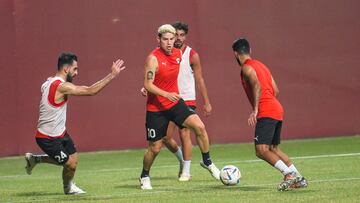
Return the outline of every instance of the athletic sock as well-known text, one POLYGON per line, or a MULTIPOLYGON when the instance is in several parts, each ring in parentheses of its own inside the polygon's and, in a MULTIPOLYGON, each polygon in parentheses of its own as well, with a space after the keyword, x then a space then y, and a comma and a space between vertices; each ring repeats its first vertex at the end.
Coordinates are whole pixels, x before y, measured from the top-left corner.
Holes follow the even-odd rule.
POLYGON ((148 177, 149 177, 149 171, 148 171, 143 168, 142 171, 140 178, 141 176, 141 178, 148 177))
POLYGON ((295 164, 291 164, 289 167, 289 169, 297 174, 297 176, 301 176, 301 175, 297 169, 294 165, 295 164))
POLYGON ((212 163, 211 159, 210 158, 209 152, 205 152, 207 153, 202 153, 202 155, 203 163, 207 166, 211 165, 212 163))
POLYGON ((35 158, 35 162, 38 163, 42 163, 43 161, 43 157, 48 157, 48 155, 44 155, 46 154, 42 155, 33 155, 35 158))
POLYGON ((288 167, 286 165, 282 160, 278 160, 275 164, 274 167, 278 169, 283 175, 286 175, 292 172, 292 170, 288 167))
POLYGON ((179 161, 179 162, 183 162, 184 161, 183 158, 183 154, 181 148, 182 147, 178 147, 178 149, 174 154, 177 158, 179 161))
POLYGON ((183 165, 183 169, 182 173, 185 174, 190 175, 190 170, 191 160, 184 160, 183 165))

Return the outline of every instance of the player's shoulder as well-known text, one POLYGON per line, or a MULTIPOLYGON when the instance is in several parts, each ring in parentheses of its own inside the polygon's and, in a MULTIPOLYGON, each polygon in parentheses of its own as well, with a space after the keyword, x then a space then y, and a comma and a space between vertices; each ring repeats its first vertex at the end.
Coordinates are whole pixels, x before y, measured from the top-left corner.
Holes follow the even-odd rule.
POLYGON ((249 75, 253 73, 254 72, 256 72, 255 69, 251 64, 245 63, 242 68, 242 73, 245 75, 249 75))
POLYGON ((158 47, 154 49, 150 52, 149 56, 150 55, 154 55, 155 56, 160 54, 161 52, 159 51, 161 51, 159 47, 158 47))
POLYGON ((157 62, 157 59, 156 54, 152 53, 151 53, 147 56, 146 61, 146 63, 152 63, 157 62))

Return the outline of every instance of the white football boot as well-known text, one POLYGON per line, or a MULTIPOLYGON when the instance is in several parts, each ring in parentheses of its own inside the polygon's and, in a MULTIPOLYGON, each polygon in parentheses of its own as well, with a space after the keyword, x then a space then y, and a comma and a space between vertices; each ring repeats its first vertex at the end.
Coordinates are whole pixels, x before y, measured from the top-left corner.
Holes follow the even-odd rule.
POLYGON ((87 193, 75 185, 75 183, 71 182, 69 185, 69 186, 64 187, 64 193, 67 195, 75 195, 83 194, 87 193))
POLYGON ((151 185, 150 178, 151 177, 144 177, 139 179, 141 188, 143 190, 149 190, 153 189, 151 185))
POLYGON ((36 164, 35 156, 31 153, 27 153, 25 154, 26 166, 25 165, 26 173, 29 175, 33 174, 32 173, 32 169, 36 166, 37 162, 36 164))
POLYGON ((190 174, 182 173, 179 178, 179 181, 182 182, 190 181, 191 179, 191 175, 190 174))
POLYGON ((208 170, 215 179, 220 180, 220 170, 216 167, 214 163, 213 163, 208 166, 207 166, 202 162, 200 162, 200 165, 204 168, 208 170))

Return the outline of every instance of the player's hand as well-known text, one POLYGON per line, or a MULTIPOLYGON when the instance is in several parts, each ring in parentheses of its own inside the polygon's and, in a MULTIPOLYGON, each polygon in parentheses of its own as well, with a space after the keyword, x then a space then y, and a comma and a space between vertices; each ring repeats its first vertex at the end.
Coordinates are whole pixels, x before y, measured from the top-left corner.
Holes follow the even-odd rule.
POLYGON ((142 96, 146 97, 147 95, 147 91, 143 86, 140 91, 142 95, 142 96))
POLYGON ((113 63, 111 69, 112 70, 112 74, 116 75, 115 76, 119 74, 119 73, 127 67, 123 66, 124 65, 124 61, 119 59, 114 62, 113 63))
POLYGON ((167 92, 166 98, 173 102, 174 102, 180 99, 181 98, 180 95, 174 92, 169 92, 168 94, 167 92))
POLYGON ((248 119, 248 125, 251 126, 255 126, 257 122, 257 116, 258 112, 257 111, 253 111, 250 115, 248 119))
POLYGON ((209 104, 205 104, 203 107, 204 112, 204 116, 206 116, 206 117, 211 115, 212 107, 210 103, 209 104))

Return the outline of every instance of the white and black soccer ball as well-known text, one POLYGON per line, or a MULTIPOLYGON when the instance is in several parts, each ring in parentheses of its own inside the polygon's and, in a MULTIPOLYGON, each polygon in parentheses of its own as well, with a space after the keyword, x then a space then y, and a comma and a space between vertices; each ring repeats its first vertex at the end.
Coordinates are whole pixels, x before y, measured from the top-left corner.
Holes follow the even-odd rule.
POLYGON ((240 183, 241 173, 239 169, 236 166, 232 165, 227 165, 223 167, 220 172, 220 179, 223 184, 229 186, 236 185, 240 183))

